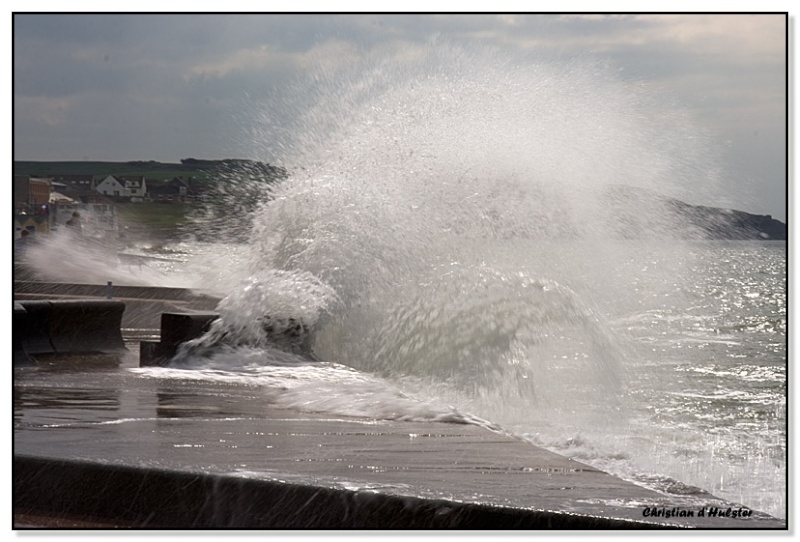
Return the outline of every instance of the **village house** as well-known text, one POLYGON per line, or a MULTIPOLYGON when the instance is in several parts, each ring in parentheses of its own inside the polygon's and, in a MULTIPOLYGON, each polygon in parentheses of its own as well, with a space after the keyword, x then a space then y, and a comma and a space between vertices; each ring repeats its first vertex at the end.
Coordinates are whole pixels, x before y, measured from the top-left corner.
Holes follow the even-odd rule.
MULTIPOLYGON (((56 193, 56 198, 85 204, 106 203, 109 201, 95 190, 95 183, 93 175, 89 174, 87 175, 54 175, 51 179, 52 191, 56 193)), ((51 197, 51 203, 55 203, 51 197)))
POLYGON ((96 185, 96 191, 102 195, 114 197, 126 197, 126 190, 124 185, 118 179, 111 175, 108 175, 96 185))
POLYGON ((125 195, 134 199, 143 199, 147 194, 146 180, 144 176, 120 176, 118 179, 120 183, 124 186, 126 193, 125 195))
POLYGON ((101 194, 112 197, 119 197, 132 198, 134 201, 143 199, 147 194, 147 187, 145 178, 142 176, 118 176, 108 175, 96 185, 96 191, 101 194))
POLYGON ((51 176, 51 181, 68 187, 69 190, 79 190, 83 191, 94 190, 95 186, 94 176, 90 174, 72 174, 68 175, 62 174, 51 176))
POLYGON ((196 192, 192 187, 190 183, 180 177, 175 177, 169 181, 158 185, 154 185, 150 187, 149 192, 151 199, 158 201, 165 201, 182 202, 197 196, 196 192))

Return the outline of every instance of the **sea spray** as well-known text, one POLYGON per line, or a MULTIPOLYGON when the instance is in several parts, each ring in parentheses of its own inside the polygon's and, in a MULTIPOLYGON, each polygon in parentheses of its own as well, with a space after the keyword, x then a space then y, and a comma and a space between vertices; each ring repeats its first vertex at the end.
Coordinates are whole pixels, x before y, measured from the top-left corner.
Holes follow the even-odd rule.
MULTIPOLYGON (((363 54, 363 62, 311 70, 309 78, 270 98, 251 117, 252 148, 276 156, 289 175, 277 183, 244 171, 229 183, 247 204, 229 217, 231 232, 251 225, 247 247, 250 258, 231 271, 239 275, 267 270, 312 278, 334 291, 339 304, 315 325, 312 349, 317 356, 377 374, 450 383, 465 392, 485 396, 488 390, 514 390, 523 410, 547 400, 546 390, 566 390, 562 374, 552 377, 554 360, 573 364, 569 382, 582 384, 569 392, 614 402, 623 380, 627 344, 601 322, 613 311, 603 304, 625 289, 618 264, 632 253, 617 241, 632 238, 662 240, 684 236, 683 226, 651 194, 682 195, 690 186, 697 195, 713 184, 715 168, 692 126, 637 83, 620 79, 607 65, 593 61, 501 57, 496 51, 459 48, 437 41, 396 55, 363 54), (603 293, 592 291, 596 280, 607 280, 603 293)), ((266 302, 233 293, 238 317, 257 327, 271 309, 266 302)), ((199 218, 213 216, 215 231, 224 232, 214 206, 231 199, 215 197, 199 218)))
MULTIPOLYGON (((554 291, 586 293, 585 274, 613 277, 619 248, 613 239, 643 236, 666 238, 679 235, 682 226, 652 202, 636 207, 621 185, 679 195, 687 183, 713 180, 713 166, 698 179, 698 160, 705 158, 703 146, 687 136, 689 127, 662 108, 639 86, 615 78, 606 65, 572 60, 560 63, 505 58, 438 44, 407 58, 368 58, 364 65, 313 74, 313 105, 299 111, 291 138, 277 138, 288 160, 297 160, 287 181, 271 188, 253 217, 251 243, 257 266, 309 272, 336 290, 345 308, 329 322, 321 349, 367 371, 436 373, 435 367, 450 366, 446 374, 471 381, 467 365, 481 374, 480 366, 515 365, 507 353, 528 351, 545 325, 538 317, 554 299, 516 300, 516 307, 502 311, 503 296, 491 297, 504 278, 521 272, 529 282, 549 283, 554 291), (521 258, 519 269, 494 273, 493 265, 507 266, 508 252, 520 249, 519 240, 550 244, 536 256, 521 258), (402 338, 403 318, 415 320, 421 335, 402 338), (478 318, 458 313, 495 306, 478 318), (433 301, 430 314, 413 301, 433 301), (459 347, 464 359, 444 362, 444 352, 457 359, 459 347), (440 354, 419 355, 427 348, 435 348, 440 354), (551 249, 563 240, 574 244, 551 249), (457 278, 446 274, 458 268, 457 278), (621 205, 628 214, 618 217, 621 205)), ((584 299, 581 308, 562 314, 563 324, 576 326, 595 343, 591 359, 614 357, 613 340, 585 324, 603 316, 584 299)), ((270 115, 279 108, 268 102, 261 117, 267 128, 277 123, 270 115)), ((619 380, 619 371, 608 361, 603 382, 619 380)), ((511 300, 517 295, 513 284, 507 286, 511 300)))
POLYGON ((176 365, 191 363, 198 357, 207 357, 219 350, 241 347, 277 349, 314 359, 312 348, 315 328, 320 317, 337 302, 337 296, 333 290, 308 273, 267 270, 244 280, 227 296, 220 301, 215 310, 220 314, 212 323, 208 332, 181 345, 171 364, 176 365))
MULTIPOLYGON (((702 457, 681 470, 671 457, 686 446, 702 449, 703 433, 684 438, 659 424, 661 394, 675 393, 671 380, 643 382, 637 373, 667 363, 657 374, 668 374, 672 354, 653 337, 640 337, 630 324, 654 314, 671 320, 696 300, 682 285, 697 281, 697 246, 682 242, 697 235, 664 204, 667 196, 693 203, 712 201, 721 171, 707 135, 658 94, 596 62, 499 58, 495 53, 458 49, 439 42, 408 56, 370 58, 337 71, 314 71, 307 85, 300 81, 290 99, 269 100, 255 117, 253 147, 275 157, 276 148, 291 174, 286 181, 271 188, 253 214, 251 242, 256 267, 309 272, 336 291, 341 303, 317 330, 313 349, 319 357, 388 378, 412 396, 445 402, 569 454, 579 440, 589 462, 601 466, 626 465, 614 470, 637 481, 647 478, 653 458, 670 464, 671 479, 726 492, 705 475, 727 468, 702 457), (276 128, 286 110, 296 112, 289 133, 276 128)), ((748 498, 757 503, 756 486, 750 485, 748 498)))
MULTIPOLYGON (((716 261, 717 247, 682 241, 694 235, 663 203, 663 195, 698 204, 711 201, 721 172, 706 135, 660 95, 602 63, 577 59, 512 58, 475 49, 458 49, 440 41, 393 55, 364 53, 364 61, 318 71, 250 111, 247 150, 286 169, 289 176, 275 183, 243 172, 231 194, 243 194, 248 203, 233 213, 204 213, 192 227, 218 234, 212 247, 215 280, 199 279, 229 297, 222 307, 232 314, 206 340, 226 339, 226 348, 188 359, 188 366, 252 379, 275 378, 266 401, 292 408, 381 417, 436 419, 472 415, 537 443, 656 488, 695 486, 781 513, 780 481, 785 474, 785 403, 734 389, 720 396, 708 391, 742 384, 716 366, 723 362, 755 364, 772 378, 786 378, 764 354, 785 355, 780 335, 761 343, 726 324, 749 297, 729 301, 734 286, 716 261), (293 314, 311 285, 335 293, 335 302, 317 311, 310 348, 321 363, 280 350, 264 332, 264 316, 293 314), (702 382, 697 368, 713 372, 714 382, 702 382), (270 299, 272 286, 286 296, 277 304, 270 299), (763 403, 773 416, 763 424, 763 403), (707 310, 710 297, 722 307, 707 310)), ((766 330, 753 315, 753 330, 785 332, 785 312, 766 330)), ((785 285, 769 283, 770 292, 785 292, 785 285)))

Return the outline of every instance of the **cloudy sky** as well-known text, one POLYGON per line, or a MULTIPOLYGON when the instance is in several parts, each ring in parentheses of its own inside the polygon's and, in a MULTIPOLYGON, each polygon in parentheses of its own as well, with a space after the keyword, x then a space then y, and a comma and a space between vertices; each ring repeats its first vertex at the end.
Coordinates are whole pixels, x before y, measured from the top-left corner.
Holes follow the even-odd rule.
POLYGON ((253 101, 265 99, 309 72, 355 65, 371 54, 391 55, 429 47, 433 38, 476 48, 483 47, 564 62, 576 57, 600 62, 625 85, 648 85, 693 120, 712 141, 727 172, 729 201, 740 209, 786 220, 786 46, 786 18, 779 14, 685 14, 591 15, 375 14, 371 15, 277 14, 16 14, 13 18, 13 150, 15 160, 178 161, 183 158, 248 158, 279 162, 280 157, 258 155, 243 143, 252 127, 245 129, 253 101))

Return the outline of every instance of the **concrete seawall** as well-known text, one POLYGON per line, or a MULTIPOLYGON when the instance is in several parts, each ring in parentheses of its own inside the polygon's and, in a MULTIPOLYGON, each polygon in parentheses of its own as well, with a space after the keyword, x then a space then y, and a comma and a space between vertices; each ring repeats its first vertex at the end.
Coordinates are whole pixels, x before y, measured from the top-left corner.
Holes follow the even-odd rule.
MULTIPOLYGON (((735 517, 718 514, 743 508, 705 493, 664 494, 641 487, 518 439, 476 425, 418 421, 374 420, 276 408, 266 400, 265 390, 243 383, 161 378, 158 368, 138 369, 137 346, 127 341, 117 366, 105 367, 99 375, 79 357, 68 355, 94 342, 91 325, 59 330, 70 335, 65 358, 55 347, 47 354, 60 362, 43 367, 20 366, 14 373, 14 453, 13 492, 15 529, 36 528, 76 519, 84 526, 113 526, 158 529, 643 529, 681 527, 719 529, 786 529, 786 523, 755 511, 735 517), (697 514, 714 509, 714 516, 697 514)), ((118 301, 66 301, 73 311, 90 304, 94 310, 119 309, 118 301)), ((56 300, 20 301, 21 306, 51 311, 56 300)), ((191 319, 182 336, 202 330, 207 320, 191 319)), ((15 307, 15 331, 34 322, 18 317, 15 307)), ((162 306, 159 298, 136 300, 162 306)), ((111 321, 119 334, 118 312, 111 321)))
POLYGON ((125 306, 123 302, 100 300, 38 300, 34 301, 15 301, 13 323, 14 363, 29 361, 30 356, 96 353, 111 353, 125 349, 120 327, 125 306))
POLYGON ((41 300, 50 301, 75 299, 80 300, 113 300, 125 303, 125 310, 120 325, 124 328, 141 328, 156 329, 160 327, 161 314, 165 312, 195 310, 204 311, 213 310, 220 299, 181 288, 145 287, 140 286, 80 284, 27 281, 14 281, 14 300, 41 300))
POLYGON ((268 480, 112 465, 86 461, 52 460, 29 457, 16 457, 14 465, 14 492, 17 509, 25 510, 28 514, 67 515, 71 517, 96 518, 142 528, 241 529, 607 529, 650 529, 664 527, 656 524, 541 510, 532 510, 376 493, 268 480))

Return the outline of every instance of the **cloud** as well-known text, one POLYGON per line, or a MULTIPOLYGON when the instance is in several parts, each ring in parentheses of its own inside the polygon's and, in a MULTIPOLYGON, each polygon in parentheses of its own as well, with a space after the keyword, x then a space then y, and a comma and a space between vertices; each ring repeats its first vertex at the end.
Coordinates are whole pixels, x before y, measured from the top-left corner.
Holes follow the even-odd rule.
POLYGON ((80 99, 73 96, 56 98, 41 96, 20 96, 15 99, 15 120, 18 125, 28 123, 45 126, 52 127, 64 124, 68 121, 70 114, 75 108, 80 99))
MULTIPOLYGON (((62 157, 72 151, 58 149, 78 132, 93 153, 112 152, 117 156, 132 151, 138 139, 164 155, 180 158, 196 144, 211 156, 221 157, 228 150, 214 150, 213 130, 231 134, 234 121, 224 121, 242 114, 244 96, 267 97, 275 88, 306 91, 314 100, 313 79, 343 73, 341 93, 347 93, 348 74, 359 66, 396 68, 425 61, 432 47, 464 44, 466 53, 491 48, 516 69, 524 69, 527 60, 594 64, 638 93, 644 87, 662 96, 663 106, 685 111, 729 146, 732 165, 766 177, 780 178, 782 167, 769 145, 785 140, 786 35, 784 15, 668 14, 575 15, 571 14, 302 14, 151 14, 14 14, 14 149, 29 159, 47 153, 62 157), (126 131, 125 148, 113 150, 117 129, 126 131), (47 131, 46 137, 33 137, 35 129, 47 131), (214 123, 203 131, 199 118, 214 123), (751 136, 757 126, 758 140, 751 136)), ((145 149, 135 155, 150 159, 145 149)))
POLYGON ((703 54, 724 55, 732 61, 747 63, 760 59, 779 61, 785 57, 785 16, 777 14, 707 14, 673 15, 639 15, 638 19, 649 23, 646 36, 649 41, 656 41, 689 48, 703 54))
POLYGON ((184 80, 191 80, 202 78, 222 78, 231 74, 242 73, 249 73, 253 71, 268 71, 277 66, 292 64, 292 54, 281 51, 277 46, 264 45, 253 48, 239 49, 225 55, 209 59, 204 59, 200 62, 193 65, 184 70, 184 80))

